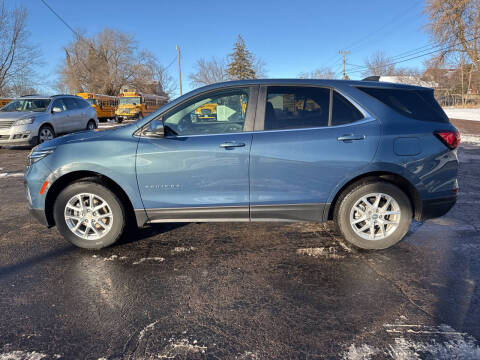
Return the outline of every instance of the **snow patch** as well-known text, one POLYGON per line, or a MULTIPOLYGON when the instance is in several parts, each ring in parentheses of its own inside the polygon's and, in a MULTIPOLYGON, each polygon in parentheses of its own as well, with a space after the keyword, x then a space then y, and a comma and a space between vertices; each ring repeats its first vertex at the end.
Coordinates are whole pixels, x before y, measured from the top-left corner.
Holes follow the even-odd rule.
POLYGON ((322 257, 332 259, 340 259, 344 257, 344 256, 338 254, 336 249, 333 247, 320 247, 318 248, 301 248, 296 250, 296 254, 299 255, 309 256, 314 257, 322 257))
POLYGON ((169 343, 157 357, 160 359, 171 359, 179 357, 185 358, 189 358, 193 354, 205 354, 207 347, 198 345, 196 339, 191 344, 188 339, 185 338, 174 342, 174 339, 170 339, 169 343))
POLYGON ((171 254, 174 255, 180 253, 194 251, 196 250, 196 247, 191 246, 189 247, 175 247, 175 248, 171 250, 171 254))
POLYGON ((160 321, 158 320, 148 325, 143 329, 141 330, 139 334, 138 341, 142 340, 147 332, 154 329, 156 324, 160 321))
POLYGON ((11 173, 5 172, 7 173, 0 173, 0 178, 4 178, 17 177, 23 177, 24 175, 24 173, 11 173))
POLYGON ((260 358, 260 357, 257 352, 245 351, 243 354, 238 357, 237 358, 237 359, 242 360, 259 360, 260 358))
POLYGON ((385 324, 384 327, 387 333, 398 336, 393 339, 393 343, 388 345, 385 349, 381 349, 364 344, 361 345, 351 344, 347 350, 343 355, 343 359, 350 360, 370 359, 379 357, 383 358, 400 359, 419 359, 428 358, 444 360, 455 358, 456 359, 480 359, 480 347, 476 345, 476 339, 466 333, 456 331, 448 325, 433 326, 429 326, 413 324, 385 324))
POLYGON ((465 120, 478 121, 480 121, 480 109, 476 108, 465 108, 467 109, 461 108, 445 108, 443 109, 449 118, 465 120))
POLYGON ((374 355, 375 355, 380 352, 380 350, 374 347, 369 346, 365 344, 362 345, 358 347, 354 344, 351 344, 347 352, 343 355, 343 359, 348 360, 365 360, 369 359, 374 355))
POLYGON ((146 262, 152 262, 150 261, 157 262, 163 262, 165 259, 161 257, 148 257, 146 258, 142 258, 139 260, 134 262, 133 265, 137 265, 146 262))
POLYGON ((461 143, 459 144, 466 143, 476 145, 480 145, 480 137, 479 135, 469 134, 463 134, 462 132, 461 137, 461 143))
POLYGON ((39 353, 34 351, 30 352, 24 351, 14 351, 6 353, 1 353, 0 356, 0 360, 39 360, 44 358, 48 356, 47 355, 42 353, 39 353))

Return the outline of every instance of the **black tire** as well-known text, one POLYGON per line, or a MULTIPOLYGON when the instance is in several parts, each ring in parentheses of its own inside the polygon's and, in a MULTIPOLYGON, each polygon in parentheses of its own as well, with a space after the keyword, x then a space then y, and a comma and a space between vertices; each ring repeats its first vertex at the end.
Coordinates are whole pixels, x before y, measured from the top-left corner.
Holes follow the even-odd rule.
POLYGON ((360 248, 367 249, 385 249, 390 247, 401 241, 408 231, 411 223, 413 214, 411 202, 406 194, 399 188, 393 184, 380 180, 375 180, 367 182, 356 184, 346 189, 338 200, 334 215, 334 220, 339 231, 347 241, 360 248), (390 196, 396 201, 400 209, 400 220, 396 229, 383 239, 374 240, 364 239, 355 232, 350 222, 350 214, 352 209, 358 200, 371 193, 382 193, 390 196))
POLYGON ((89 179, 76 182, 68 186, 59 193, 54 205, 54 219, 58 230, 64 238, 73 244, 81 248, 94 250, 104 248, 113 244, 121 238, 126 226, 126 212, 119 198, 111 191, 103 185, 93 179, 89 179), (85 239, 73 233, 69 228, 66 222, 64 214, 67 203, 73 196, 84 193, 90 193, 100 197, 107 202, 113 215, 111 228, 104 236, 98 239, 85 239))
POLYGON ((46 132, 44 131, 48 131, 51 133, 52 137, 52 139, 56 137, 56 135, 54 129, 49 125, 44 125, 40 127, 38 134, 37 140, 37 144, 40 144, 47 140, 44 140, 46 139, 42 138, 42 133, 46 132))
POLYGON ((122 117, 115 116, 115 122, 118 123, 122 123, 123 119, 122 117))
POLYGON ((97 128, 96 123, 94 120, 89 120, 87 124, 87 128, 85 129, 89 130, 93 130, 97 128))

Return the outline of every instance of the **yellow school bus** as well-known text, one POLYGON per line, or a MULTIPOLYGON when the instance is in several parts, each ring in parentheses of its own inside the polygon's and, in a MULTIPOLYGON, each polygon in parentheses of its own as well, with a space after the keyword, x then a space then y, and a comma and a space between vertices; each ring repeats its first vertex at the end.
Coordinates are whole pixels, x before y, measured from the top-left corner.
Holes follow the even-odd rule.
POLYGON ((105 95, 83 92, 75 94, 80 97, 81 97, 90 103, 97 113, 97 116, 101 122, 101 120, 111 119, 115 117, 115 112, 119 102, 118 97, 114 96, 105 95))
POLYGON ((207 103, 202 106, 198 107, 195 111, 195 115, 197 119, 197 121, 216 121, 217 116, 216 118, 217 104, 215 103, 207 103))
POLYGON ((135 91, 125 91, 120 93, 119 104, 115 114, 115 118, 118 123, 122 122, 125 119, 135 119, 137 120, 142 118, 149 114, 168 102, 168 98, 164 96, 145 94, 135 91))
POLYGON ((13 100, 14 99, 6 98, 0 98, 0 108, 2 108, 13 100))

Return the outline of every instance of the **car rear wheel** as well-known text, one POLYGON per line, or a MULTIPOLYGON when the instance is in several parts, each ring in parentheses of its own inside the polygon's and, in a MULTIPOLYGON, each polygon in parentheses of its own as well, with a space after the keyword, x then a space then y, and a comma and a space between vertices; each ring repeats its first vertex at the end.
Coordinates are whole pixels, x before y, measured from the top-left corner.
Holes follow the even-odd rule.
POLYGON ((122 235, 124 231, 126 222, 125 211, 119 198, 107 188, 101 184, 93 181, 80 181, 70 185, 60 192, 54 204, 54 219, 58 230, 65 239, 77 246, 87 249, 100 249, 111 245, 117 241, 122 235))
POLYGON ((343 196, 339 199, 340 203, 335 212, 335 221, 340 231, 346 240, 360 248, 369 249, 384 249, 392 246, 400 241, 406 234, 411 224, 413 212, 409 198, 401 189, 389 182, 377 181, 359 184, 348 189, 343 196))
POLYGON ((51 140, 54 138, 55 138, 55 133, 52 127, 48 125, 45 125, 40 128, 38 136, 38 143, 40 144, 46 141, 51 140))
POLYGON ((95 121, 91 120, 90 120, 87 125, 87 130, 92 130, 96 129, 96 125, 95 121))
POLYGON ((115 122, 118 123, 122 123, 123 119, 123 118, 116 116, 115 117, 115 122))

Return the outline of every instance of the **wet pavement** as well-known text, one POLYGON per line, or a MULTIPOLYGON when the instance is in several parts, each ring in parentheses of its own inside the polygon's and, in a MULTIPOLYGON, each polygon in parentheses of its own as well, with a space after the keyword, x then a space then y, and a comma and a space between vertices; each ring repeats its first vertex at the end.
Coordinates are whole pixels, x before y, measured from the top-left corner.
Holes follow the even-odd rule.
MULTIPOLYGON (((450 358, 454 355, 467 359, 480 359, 480 292, 477 284, 480 280, 480 141, 475 143, 477 137, 474 133, 460 149, 460 191, 458 204, 443 218, 413 224, 405 240, 390 249, 376 252, 358 250, 342 241, 328 225, 315 224, 239 223, 159 225, 130 234, 122 243, 101 251, 81 250, 65 242, 55 229, 45 229, 29 218, 25 206, 21 176, 28 150, 16 149, 0 149, 0 312, 0 359, 282 359, 286 358, 317 359, 450 358)), ((473 134, 477 128, 463 130, 473 134)))

